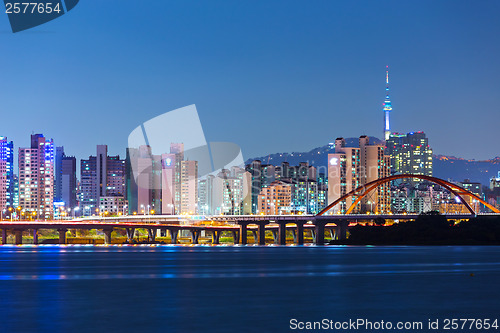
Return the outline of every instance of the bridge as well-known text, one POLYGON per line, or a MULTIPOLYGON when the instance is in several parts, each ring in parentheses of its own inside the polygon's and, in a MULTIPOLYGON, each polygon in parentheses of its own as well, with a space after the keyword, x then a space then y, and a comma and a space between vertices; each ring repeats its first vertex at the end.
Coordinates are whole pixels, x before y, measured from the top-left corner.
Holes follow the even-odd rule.
POLYGON ((149 242, 155 242, 157 235, 165 235, 169 233, 172 244, 177 244, 179 233, 189 234, 192 244, 199 244, 201 232, 211 235, 211 244, 219 244, 222 232, 229 232, 232 236, 234 244, 248 245, 248 232, 252 232, 255 243, 259 245, 266 245, 265 232, 271 230, 275 244, 286 245, 286 231, 291 231, 295 245, 304 245, 304 232, 309 231, 315 245, 325 245, 325 232, 330 232, 330 239, 346 239, 348 228, 361 223, 369 223, 380 219, 387 220, 402 221, 415 220, 419 214, 352 214, 354 207, 369 193, 381 185, 394 180, 405 178, 417 178, 426 180, 443 186, 460 199, 470 213, 463 214, 445 214, 447 220, 466 220, 479 215, 484 216, 500 216, 500 211, 472 193, 456 185, 437 178, 417 175, 396 175, 374 181, 356 189, 336 200, 316 215, 230 215, 208 216, 166 215, 140 215, 113 217, 87 217, 69 220, 55 221, 17 221, 13 222, 5 221, 0 221, 0 228, 2 236, 2 244, 6 244, 9 230, 15 235, 15 244, 22 244, 22 233, 28 230, 32 232, 34 244, 38 244, 38 231, 44 229, 57 230, 59 234, 59 244, 66 244, 66 233, 69 229, 88 230, 101 230, 104 234, 104 244, 111 244, 112 230, 125 229, 128 243, 133 243, 136 229, 147 229, 149 242), (329 210, 350 197, 356 197, 355 201, 347 210, 346 214, 331 214, 329 210), (474 211, 465 198, 473 198, 489 209, 494 213, 484 214, 474 211))

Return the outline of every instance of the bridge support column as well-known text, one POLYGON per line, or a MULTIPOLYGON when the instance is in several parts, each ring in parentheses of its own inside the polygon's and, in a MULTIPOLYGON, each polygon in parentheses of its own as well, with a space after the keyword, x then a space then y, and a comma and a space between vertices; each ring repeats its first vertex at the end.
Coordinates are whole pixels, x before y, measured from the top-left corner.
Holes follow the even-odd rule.
POLYGON ((169 232, 171 237, 171 244, 177 244, 178 232, 178 230, 176 229, 168 229, 169 232))
POLYGON ((212 230, 212 244, 220 244, 220 238, 222 231, 223 230, 212 230))
POLYGON ((278 236, 278 232, 279 230, 274 229, 270 230, 272 231, 273 239, 274 244, 278 244, 279 239, 278 236))
POLYGON ((190 232, 191 234, 192 244, 198 244, 199 239, 200 231, 195 229, 191 229, 190 232))
POLYGON ((316 234, 315 245, 324 245, 325 241, 325 227, 326 223, 325 222, 321 222, 317 220, 315 222, 314 220, 315 226, 315 230, 316 234))
POLYGON ((156 230, 155 228, 146 229, 148 230, 148 241, 151 242, 155 242, 156 234, 156 230))
POLYGON ((22 234, 23 230, 15 230, 15 244, 17 245, 21 245, 22 243, 22 234))
POLYGON ((232 233, 233 237, 233 241, 234 245, 239 244, 239 232, 235 230, 233 230, 232 233))
POLYGON ((252 230, 253 240, 254 238, 254 244, 258 244, 258 230, 252 230))
POLYGON ((338 238, 339 240, 343 240, 347 239, 347 230, 349 223, 349 221, 343 220, 336 222, 337 226, 337 232, 338 238))
POLYGON ((311 234, 311 238, 312 238, 314 245, 316 242, 316 238, 317 240, 316 236, 316 232, 315 229, 310 229, 311 234))
POLYGON ((58 229, 59 237, 59 244, 66 244, 66 235, 67 229, 58 229))
POLYGON ((286 222, 279 222, 279 245, 286 245, 286 222))
POLYGON ((239 222, 240 226, 240 242, 242 245, 246 245, 247 243, 247 223, 245 223, 239 222))
POLYGON ((7 244, 7 231, 6 229, 2 229, 2 243, 3 245, 7 244))
POLYGON ((297 221, 296 224, 296 230, 293 230, 296 232, 296 236, 294 240, 295 241, 297 245, 303 245, 304 243, 304 226, 303 222, 297 221))
POLYGON ((264 245, 266 244, 265 237, 265 227, 267 223, 267 222, 265 223, 259 223, 258 226, 258 244, 260 245, 264 245))
POLYGON ((328 232, 329 230, 331 240, 334 240, 335 238, 335 233, 333 228, 328 228, 328 232))
POLYGON ((133 243, 134 238, 135 228, 126 228, 126 232, 127 238, 128 243, 133 243))
POLYGON ((103 230, 104 234, 104 243, 107 244, 111 244, 112 242, 112 236, 111 236, 113 229, 105 229, 103 230))
POLYGON ((33 229, 33 243, 34 245, 38 245, 38 231, 37 229, 33 229))

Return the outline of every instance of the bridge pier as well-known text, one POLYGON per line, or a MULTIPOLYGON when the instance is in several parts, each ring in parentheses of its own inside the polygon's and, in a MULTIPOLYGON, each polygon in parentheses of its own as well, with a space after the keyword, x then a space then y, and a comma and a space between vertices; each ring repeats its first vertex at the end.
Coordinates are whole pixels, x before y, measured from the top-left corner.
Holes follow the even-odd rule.
POLYGON ((242 245, 246 245, 247 243, 247 223, 242 222, 238 222, 240 226, 240 242, 242 245))
POLYGON ((296 236, 294 240, 294 242, 298 245, 303 245, 304 243, 304 223, 300 221, 296 221, 296 229, 293 231, 296 232, 296 236))
POLYGON ((34 245, 38 245, 38 231, 37 229, 33 229, 33 243, 34 245))
POLYGON ((135 231, 135 228, 126 228, 126 232, 127 238, 128 243, 133 243, 135 231))
POLYGON ((148 241, 151 242, 155 242, 156 234, 156 229, 154 228, 150 228, 146 229, 148 230, 148 241))
POLYGON ((337 232, 338 238, 339 240, 343 240, 347 239, 347 231, 349 223, 349 221, 345 220, 340 220, 335 222, 337 225, 337 232))
POLYGON ((314 220, 316 237, 315 241, 315 245, 324 245, 325 241, 325 228, 326 222, 321 222, 317 220, 315 222, 314 220))
POLYGON ((336 228, 329 228, 331 237, 332 240, 336 240, 337 237, 337 233, 336 228))
POLYGON ((220 244, 220 238, 222 231, 223 230, 212 230, 212 244, 220 244))
POLYGON ((111 236, 113 229, 105 229, 103 230, 104 234, 104 243, 107 244, 111 244, 112 242, 112 238, 111 236))
POLYGON ((7 231, 6 229, 2 229, 2 243, 3 245, 7 244, 7 231))
POLYGON ((169 231, 171 238, 171 244, 177 244, 178 232, 178 230, 177 229, 173 229, 171 228, 167 230, 169 231))
POLYGON ((192 244, 198 244, 199 239, 200 231, 195 229, 190 229, 191 236, 192 242, 192 244))
POLYGON ((232 232, 233 237, 233 241, 234 245, 239 244, 239 232, 234 230, 232 232))
POLYGON ((267 224, 267 222, 263 222, 265 223, 260 223, 259 222, 257 231, 258 235, 258 244, 260 245, 264 245, 266 244, 265 237, 265 227, 267 224))
POLYGON ((23 230, 15 230, 15 244, 17 245, 21 245, 22 243, 22 234, 23 230))
POLYGON ((310 229, 311 234, 311 238, 312 238, 314 245, 316 242, 316 234, 315 229, 310 229))
POLYGON ((59 229, 57 230, 59 234, 59 244, 66 244, 66 235, 67 229, 59 229))
POLYGON ((252 230, 253 240, 254 238, 254 244, 258 244, 258 231, 256 230, 252 230))
POLYGON ((279 245, 286 245, 286 222, 279 221, 278 223, 279 227, 279 245))
POLYGON ((279 238, 278 239, 278 234, 279 230, 274 229, 270 230, 272 231, 273 239, 274 244, 278 244, 279 238))

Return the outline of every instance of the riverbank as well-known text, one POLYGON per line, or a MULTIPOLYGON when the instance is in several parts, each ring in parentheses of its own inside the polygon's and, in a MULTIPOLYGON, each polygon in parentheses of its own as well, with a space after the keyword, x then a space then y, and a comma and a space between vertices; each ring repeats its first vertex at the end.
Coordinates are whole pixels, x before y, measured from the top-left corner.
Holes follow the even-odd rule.
POLYGON ((383 225, 371 226, 356 226, 351 228, 349 238, 345 240, 335 240, 330 242, 331 245, 500 245, 500 217, 480 217, 472 218, 467 221, 462 221, 458 223, 447 221, 445 217, 435 213, 421 215, 414 221, 394 224, 390 226, 383 225))

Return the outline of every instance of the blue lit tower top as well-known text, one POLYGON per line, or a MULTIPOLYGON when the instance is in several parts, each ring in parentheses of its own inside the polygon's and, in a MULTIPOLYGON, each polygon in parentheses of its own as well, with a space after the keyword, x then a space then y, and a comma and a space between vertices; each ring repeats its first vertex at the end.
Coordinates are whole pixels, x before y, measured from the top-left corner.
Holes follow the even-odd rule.
POLYGON ((386 95, 385 100, 383 104, 384 118, 384 137, 386 141, 389 139, 391 133, 390 126, 390 113, 392 110, 392 106, 389 95, 389 73, 388 66, 386 66, 386 95))

